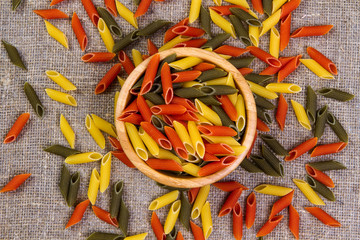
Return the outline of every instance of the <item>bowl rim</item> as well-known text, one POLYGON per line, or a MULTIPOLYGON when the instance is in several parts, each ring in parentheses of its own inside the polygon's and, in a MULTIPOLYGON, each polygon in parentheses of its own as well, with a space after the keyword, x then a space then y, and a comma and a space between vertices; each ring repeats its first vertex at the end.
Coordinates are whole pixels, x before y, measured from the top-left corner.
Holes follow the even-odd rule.
POLYGON ((117 101, 115 115, 116 122, 115 123, 117 133, 124 152, 135 167, 148 177, 159 183, 178 188, 192 188, 204 186, 218 181, 227 176, 238 167, 245 157, 251 146, 255 135, 257 118, 255 101, 251 90, 247 82, 240 72, 230 63, 225 59, 213 52, 197 48, 181 47, 183 48, 174 48, 157 53, 160 55, 160 60, 164 59, 165 57, 175 53, 178 58, 191 56, 200 58, 208 62, 213 63, 233 75, 234 82, 244 98, 246 113, 246 123, 245 132, 242 138, 241 144, 246 147, 246 150, 238 156, 236 161, 231 165, 213 174, 203 177, 182 177, 170 176, 164 173, 151 168, 141 159, 135 153, 125 130, 125 126, 124 122, 117 119, 120 114, 122 113, 131 97, 130 90, 133 85, 141 76, 144 73, 149 62, 152 57, 150 57, 145 60, 134 69, 128 77, 122 87, 117 101))

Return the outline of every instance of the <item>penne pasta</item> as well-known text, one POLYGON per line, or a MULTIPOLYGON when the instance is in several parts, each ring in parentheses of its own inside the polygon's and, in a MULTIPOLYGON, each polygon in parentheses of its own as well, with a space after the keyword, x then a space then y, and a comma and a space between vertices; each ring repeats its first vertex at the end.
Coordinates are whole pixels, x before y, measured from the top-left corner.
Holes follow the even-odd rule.
POLYGON ((104 0, 104 3, 107 9, 113 16, 117 17, 117 13, 115 0, 104 0))
POLYGON ((278 10, 270 16, 265 20, 262 23, 262 27, 260 28, 260 32, 259 36, 261 37, 263 35, 278 23, 280 19, 282 10, 278 10))
POLYGON ((254 56, 261 60, 262 61, 270 65, 270 66, 277 67, 281 67, 282 65, 280 61, 275 57, 274 57, 268 53, 257 47, 253 46, 248 46, 247 49, 249 49, 250 53, 254 56))
POLYGON ((289 155, 285 157, 284 161, 291 161, 299 157, 305 153, 309 151, 315 147, 317 143, 318 139, 319 138, 314 137, 302 143, 296 147, 289 151, 289 155))
POLYGON ((88 41, 88 39, 80 21, 80 20, 77 15, 74 11, 71 21, 72 28, 80 45, 81 50, 84 51, 85 51, 88 41))
POLYGON ((292 191, 275 202, 272 207, 269 218, 273 218, 274 217, 280 212, 284 209, 291 205, 292 199, 293 199, 294 191, 293 189, 292 191))
POLYGON ((233 208, 233 235, 236 240, 240 240, 242 239, 243 231, 243 216, 241 207, 239 203, 237 202, 236 202, 233 208))
MULTIPOLYGON (((99 7, 98 6, 97 10, 100 16, 104 21, 109 29, 111 33, 119 37, 122 37, 122 31, 117 23, 111 15, 106 9, 99 7)), ((116 1, 112 0, 113 10, 113 14, 114 12, 116 16, 117 14, 116 7, 115 2, 116 1)), ((99 22, 98 24, 98 29, 99 27, 99 22)), ((110 53, 112 50, 111 48, 111 50, 110 53)))
POLYGON ((218 217, 221 217, 226 215, 230 213, 238 200, 243 190, 243 188, 238 188, 230 193, 225 201, 225 202, 219 212, 218 217))
POLYGON ((309 119, 307 115, 303 106, 299 103, 293 100, 291 100, 291 103, 298 121, 305 129, 310 130, 312 129, 309 119))
POLYGON ((74 97, 69 94, 68 94, 58 91, 52 89, 46 88, 45 90, 48 96, 52 99, 59 102, 69 105, 77 107, 77 103, 74 97))
POLYGON ((138 29, 138 25, 137 20, 134 16, 134 13, 133 13, 127 8, 121 2, 117 0, 115 0, 116 6, 116 8, 120 16, 123 18, 133 26, 137 29, 138 29))
POLYGON ((179 191, 178 190, 174 190, 160 197, 159 197, 151 202, 148 209, 153 211, 163 207, 173 202, 177 199, 179 195, 179 191))
POLYGON ((111 196, 110 209, 110 217, 112 217, 113 218, 118 216, 119 214, 121 202, 123 188, 123 184, 124 185, 122 181, 119 181, 114 184, 111 196))
POLYGON ((334 75, 337 75, 337 69, 335 65, 331 60, 326 57, 321 53, 315 49, 311 47, 308 47, 307 49, 307 53, 308 53, 310 57, 318 63, 329 72, 334 75))
POLYGON ((283 215, 279 215, 272 218, 271 218, 263 225, 261 229, 257 232, 256 237, 260 237, 265 236, 271 232, 272 232, 274 228, 278 225, 283 218, 283 215))
POLYGON ((144 143, 146 147, 151 154, 155 156, 159 154, 159 147, 156 142, 141 126, 139 129, 139 135, 144 143))
POLYGON ((95 206, 97 195, 99 190, 100 182, 100 176, 95 167, 92 171, 89 184, 88 191, 88 198, 93 206, 94 204, 95 206))
POLYGON ((255 221, 256 211, 256 197, 254 193, 253 192, 247 197, 246 201, 246 205, 245 220, 245 224, 248 230, 249 229, 253 226, 253 225, 255 221))
POLYGON ((274 1, 270 0, 263 0, 263 6, 264 12, 265 12, 267 16, 271 16, 272 12, 273 14, 274 12, 272 8, 272 2, 274 1))
POLYGON ((100 17, 94 5, 91 0, 81 0, 82 4, 88 15, 93 24, 97 27, 100 17))
POLYGON ((251 8, 250 7, 246 0, 223 0, 229 3, 236 4, 234 5, 239 5, 246 8, 247 9, 251 8))
POLYGON ((298 55, 293 58, 285 65, 278 71, 278 75, 277 82, 281 82, 283 80, 291 73, 296 70, 296 69, 300 64, 300 62, 302 55, 298 55))
POLYGON ((229 38, 230 38, 231 35, 227 33, 223 33, 221 34, 217 34, 217 35, 213 37, 205 43, 202 47, 204 49, 210 48, 212 50, 217 48, 218 47, 225 41, 229 38))
POLYGON ((111 68, 110 69, 99 82, 96 87, 94 92, 96 93, 94 94, 99 94, 104 92, 116 78, 116 76, 120 73, 122 64, 118 63, 111 68))
POLYGON ((195 201, 193 205, 191 213, 191 217, 192 219, 196 219, 200 216, 201 212, 201 210, 203 207, 205 203, 209 193, 210 189, 210 185, 206 185, 202 187, 201 187, 198 193, 195 201))
POLYGON ((126 130, 129 138, 136 153, 142 160, 146 161, 148 158, 148 153, 146 148, 139 134, 135 125, 126 122, 125 125, 126 130))
POLYGON ((106 190, 109 185, 110 181, 111 169, 111 152, 108 152, 103 158, 101 161, 100 178, 100 192, 102 192, 102 193, 106 190))
POLYGON ((145 14, 148 11, 148 7, 149 8, 152 1, 153 0, 143 0, 142 2, 141 0, 136 11, 134 15, 135 18, 139 17, 145 14))
POLYGON ((179 215, 181 207, 181 201, 179 200, 175 200, 177 201, 173 202, 171 206, 168 214, 164 224, 164 232, 165 234, 169 234, 173 229, 175 225, 177 219, 179 215))
POLYGON ((269 90, 262 86, 258 84, 254 83, 250 81, 247 81, 247 82, 249 85, 251 90, 256 94, 262 97, 269 99, 273 99, 278 98, 278 95, 274 92, 270 90, 269 90))
POLYGON ((114 41, 112 36, 108 27, 105 23, 105 22, 101 17, 98 21, 97 27, 101 37, 103 41, 108 52, 112 52, 114 45, 114 41))
POLYGON ((241 20, 246 22, 249 26, 250 25, 257 27, 261 27, 262 25, 261 21, 257 18, 256 14, 255 14, 251 11, 246 11, 240 8, 229 8, 230 12, 241 20))
POLYGON ((79 203, 75 208, 67 224, 66 225, 65 229, 70 227, 76 224, 81 221, 82 218, 90 202, 88 199, 84 201, 79 203))
POLYGON ((92 209, 95 215, 101 220, 107 223, 116 227, 118 227, 118 223, 116 218, 111 218, 110 213, 96 206, 92 206, 92 209))
POLYGON ((69 91, 78 89, 70 82, 70 81, 61 74, 58 72, 54 70, 48 70, 45 72, 46 76, 47 76, 57 84, 65 90, 69 91))
POLYGON ((200 25, 203 30, 211 37, 212 36, 211 27, 211 20, 210 15, 207 9, 205 8, 201 5, 200 12, 200 25))
MULTIPOLYGON (((290 39, 291 23, 291 13, 284 17, 286 18, 281 19, 280 24, 280 51, 282 51, 286 48, 288 44, 290 39)), ((280 0, 283 1, 285 0, 280 0)))
POLYGON ((135 67, 137 67, 143 60, 141 56, 141 54, 138 50, 134 49, 132 49, 132 56, 135 67))
POLYGON ((24 87, 24 91, 27 97, 27 98, 38 116, 41 118, 43 117, 44 113, 45 110, 36 93, 32 86, 27 82, 25 82, 24 87))
POLYGON ((201 168, 198 173, 199 176, 201 177, 210 175, 223 169, 231 165, 236 159, 236 157, 234 156, 226 156, 218 161, 212 162, 202 167, 201 168))
POLYGON ((263 14, 264 12, 262 0, 251 0, 253 8, 254 8, 254 11, 255 9, 258 13, 263 14))
MULTIPOLYGON (((199 112, 199 114, 203 116, 207 119, 212 123, 217 126, 221 126, 222 125, 221 120, 217 113, 211 109, 199 100, 197 99, 195 99, 195 105, 199 112)), ((190 133, 190 130, 189 131, 190 133)))
POLYGON ((293 181, 295 184, 309 201, 313 204, 318 205, 325 205, 325 204, 322 200, 309 185, 308 183, 300 179, 293 179, 293 181))
POLYGON ((315 36, 319 36, 327 34, 333 27, 333 25, 321 25, 319 26, 307 26, 296 29, 290 36, 292 38, 304 37, 315 36))
POLYGON ((193 147, 195 147, 195 151, 201 158, 204 156, 205 152, 205 147, 203 141, 199 132, 194 121, 188 121, 188 130, 189 134, 192 144, 193 147))
POLYGON ((7 52, 8 56, 9 57, 11 62, 15 65, 25 70, 27 70, 26 66, 24 64, 16 47, 15 47, 9 43, 3 40, 2 39, 2 44, 3 44, 7 52))
POLYGON ((295 84, 287 83, 268 83, 265 88, 272 91, 280 93, 297 93, 301 91, 302 90, 301 87, 295 84))
POLYGON ((257 192, 270 195, 280 196, 284 196, 292 191, 293 189, 285 187, 273 185, 267 184, 263 184, 256 186, 254 189, 255 192, 257 192))
POLYGON ((281 130, 282 132, 285 126, 286 117, 288 108, 288 105, 286 99, 282 96, 284 95, 280 94, 278 102, 278 107, 276 112, 276 116, 275 117, 278 124, 281 130))
POLYGON ((250 39, 252 44, 257 47, 259 46, 260 29, 260 27, 253 26, 249 25, 249 39, 250 39))
POLYGON ((199 17, 201 5, 201 0, 191 0, 190 10, 189 15, 189 23, 192 23, 199 17))
POLYGON ((149 233, 141 233, 143 234, 139 234, 131 236, 126 237, 122 240, 144 240, 148 234, 149 233))
POLYGON ((96 127, 100 130, 107 133, 108 134, 116 138, 117 136, 115 127, 110 123, 94 114, 91 114, 91 116, 96 127))
POLYGON ((198 171, 202 168, 200 167, 199 166, 192 163, 188 163, 182 166, 183 167, 183 171, 186 173, 191 175, 195 177, 199 177, 198 171))
POLYGON ((66 157, 65 162, 65 163, 70 164, 78 164, 91 162, 98 161, 104 157, 99 153, 95 152, 88 152, 86 153, 81 153, 73 154, 69 156, 66 157))
POLYGON ((228 21, 216 12, 214 10, 210 9, 209 8, 211 20, 218 26, 222 29, 227 33, 229 33, 232 37, 236 39, 237 38, 235 32, 234 26, 228 21))
POLYGON ((139 39, 140 36, 137 35, 138 31, 139 30, 134 30, 125 36, 121 39, 116 41, 112 50, 113 53, 115 53, 121 50, 129 45, 135 41, 139 39))
POLYGON ((98 127, 95 125, 94 120, 89 116, 91 115, 87 115, 85 121, 85 125, 88 131, 94 140, 101 149, 104 149, 105 147, 105 139, 103 135, 100 131, 98 127))
POLYGON ((60 127, 61 131, 65 137, 69 144, 71 148, 74 148, 75 140, 75 134, 68 122, 62 114, 61 113, 60 120, 60 127))
POLYGON ((0 191, 0 193, 12 191, 14 191, 28 179, 31 175, 32 174, 21 174, 14 176, 0 191))
POLYGON ((157 71, 160 61, 160 55, 158 54, 154 54, 156 55, 153 55, 146 69, 144 79, 141 86, 140 95, 143 95, 149 92, 151 89, 153 85, 156 75, 157 71))
POLYGON ((181 26, 188 25, 189 19, 190 18, 186 18, 182 20, 181 21, 170 28, 165 32, 164 37, 164 44, 176 37, 178 36, 176 34, 172 32, 172 29, 178 26, 181 26))
POLYGON ((305 207, 305 211, 306 209, 308 212, 319 220, 326 225, 333 227, 341 227, 341 224, 336 220, 328 214, 323 210, 317 207, 305 207))
POLYGON ((275 27, 272 27, 270 30, 270 38, 269 49, 269 53, 276 58, 280 57, 279 56, 280 44, 280 33, 278 31, 275 27))
POLYGON ((319 77, 323 79, 334 79, 334 76, 329 72, 325 69, 318 63, 315 60, 311 59, 300 59, 301 64, 302 63, 309 69, 319 77))
POLYGON ((165 239, 166 237, 165 232, 164 234, 164 229, 155 211, 152 212, 151 222, 151 226, 155 235, 158 240, 161 239, 165 239))
POLYGON ((238 188, 242 188, 244 190, 248 190, 248 188, 239 183, 235 181, 231 181, 227 182, 217 182, 212 184, 212 185, 221 190, 227 192, 232 192, 232 191, 237 189, 238 188))
POLYGON ((66 48, 69 49, 68 42, 68 40, 64 33, 49 22, 45 20, 44 19, 45 24, 48 34, 62 45, 66 48))
POLYGON ((272 10, 273 14, 275 12, 283 6, 288 0, 273 0, 272 3, 272 10))
POLYGON ((205 240, 205 239, 202 229, 194 223, 195 222, 190 221, 190 224, 192 232, 193 235, 195 240, 205 240))
POLYGON ((339 142, 337 143, 327 144, 316 146, 312 152, 311 153, 310 157, 314 157, 324 155, 335 153, 337 153, 343 150, 347 145, 347 143, 343 142, 339 142))
POLYGON ((207 201, 206 201, 201 210, 201 218, 203 230, 204 235, 205 239, 208 239, 210 236, 212 232, 213 228, 213 226, 211 214, 210 203, 207 201))
POLYGON ((298 213, 294 207, 290 204, 289 209, 289 228, 292 233, 296 239, 299 239, 299 224, 300 218, 298 213))

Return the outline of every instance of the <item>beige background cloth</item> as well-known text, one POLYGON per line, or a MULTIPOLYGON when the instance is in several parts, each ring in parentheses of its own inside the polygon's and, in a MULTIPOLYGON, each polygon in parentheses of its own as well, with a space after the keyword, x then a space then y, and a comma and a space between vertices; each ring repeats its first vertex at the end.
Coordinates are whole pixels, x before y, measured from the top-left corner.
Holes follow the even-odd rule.
MULTIPOLYGON (((11 65, 4 48, 0 47, 0 134, 3 139, 17 117, 24 112, 31 112, 31 118, 15 143, 0 146, 0 186, 4 186, 15 174, 32 173, 31 178, 15 192, 0 194, 0 239, 84 239, 95 231, 119 233, 117 229, 99 220, 88 207, 81 222, 67 230, 63 229, 74 209, 67 207, 57 187, 64 158, 41 151, 43 147, 53 144, 68 145, 59 128, 60 113, 64 114, 76 133, 76 148, 82 151, 98 151, 104 154, 112 149, 108 142, 105 150, 100 150, 87 131, 84 124, 86 114, 94 113, 112 122, 114 94, 120 87, 116 80, 106 92, 97 96, 93 93, 96 85, 113 63, 85 64, 80 59, 83 53, 71 28, 70 20, 49 20, 65 33, 69 40, 70 50, 66 49, 48 35, 43 20, 31 10, 49 8, 49 1, 25 0, 15 12, 11 10, 11 0, 1 0, 0 5, 0 37, 17 47, 29 71, 25 71, 11 65), (62 89, 44 75, 48 69, 59 71, 76 85, 78 90, 71 92, 78 102, 78 107, 73 107, 53 101, 45 93, 44 88, 62 89), (27 80, 34 88, 46 109, 43 120, 38 118, 25 97, 23 86, 27 80)), ((342 89, 357 95, 352 101, 344 103, 319 97, 318 106, 327 105, 349 133, 349 144, 342 153, 310 159, 308 153, 293 162, 284 163, 286 176, 282 178, 269 177, 263 174, 250 174, 239 168, 225 179, 238 181, 251 189, 262 183, 276 184, 295 188, 293 204, 300 214, 300 239, 360 239, 359 208, 359 116, 359 91, 360 61, 359 57, 360 5, 358 0, 327 0, 319 1, 303 0, 300 6, 292 15, 292 32, 300 26, 334 24, 334 28, 326 36, 291 39, 288 47, 280 56, 302 55, 307 59, 306 46, 313 46, 334 61, 340 73, 334 80, 322 80, 302 65, 284 81, 299 84, 304 90, 297 95, 284 94, 288 102, 293 99, 305 104, 305 87, 310 84, 315 90, 324 87, 332 87, 342 89), (328 159, 334 159, 345 164, 349 169, 328 172, 336 185, 334 191, 337 202, 328 202, 322 208, 342 223, 342 228, 332 228, 324 225, 304 210, 303 206, 312 206, 292 182, 292 178, 305 178, 304 163, 328 159)), ((129 169, 113 157, 111 184, 121 179, 125 182, 124 199, 130 210, 129 235, 149 232, 148 239, 155 239, 150 226, 151 212, 147 210, 150 201, 166 192, 137 170, 129 169)), ((190 1, 168 1, 162 2, 153 2, 147 14, 139 18, 139 26, 143 27, 152 20, 165 19, 177 22, 188 15, 190 1)), ((79 0, 67 0, 55 6, 69 15, 76 11, 89 38, 89 44, 85 52, 107 51, 98 33, 89 19, 79 0)), ((290 105, 285 129, 282 133, 275 122, 271 124, 271 133, 289 150, 313 135, 309 132, 299 125, 290 105)), ((232 239, 232 222, 230 214, 218 219, 217 214, 227 195, 212 186, 209 198, 213 217, 214 229, 210 239, 232 239)), ((255 235, 267 218, 272 205, 279 197, 257 194, 257 216, 255 226, 249 230, 244 228, 244 239, 255 239, 255 235)), ((98 163, 70 166, 71 172, 81 171, 81 185, 77 201, 86 200, 89 177, 93 168, 101 169, 98 163)), ((285 217, 275 230, 264 239, 294 239, 288 228, 288 211, 284 210, 285 217)), ((110 189, 98 196, 96 205, 108 210, 110 201, 110 189)), ((324 136, 319 140, 320 145, 338 141, 331 129, 326 127, 324 136)), ((142 39, 125 49, 128 55, 134 47, 146 55, 146 38, 142 39)), ((125 34, 133 30, 131 25, 117 16, 117 21, 125 34)), ((157 46, 161 46, 164 29, 150 37, 157 46)), ((251 66, 257 73, 266 66, 257 59, 251 66)), ((168 206, 157 211, 161 221, 165 222, 168 206)), ((182 232, 186 239, 192 239, 192 235, 177 223, 176 227, 182 232)), ((268 35, 260 39, 262 49, 268 50, 268 35)), ((245 47, 239 40, 229 39, 227 43, 234 46, 245 47)), ((129 0, 121 1, 134 12, 137 7, 129 0)), ((242 207, 251 190, 244 192, 240 199, 242 207)), ((94 0, 94 5, 105 7, 102 0, 94 0)), ((214 5, 211 0, 203 0, 205 6, 214 5)), ((221 31, 214 26, 215 32, 221 31)))

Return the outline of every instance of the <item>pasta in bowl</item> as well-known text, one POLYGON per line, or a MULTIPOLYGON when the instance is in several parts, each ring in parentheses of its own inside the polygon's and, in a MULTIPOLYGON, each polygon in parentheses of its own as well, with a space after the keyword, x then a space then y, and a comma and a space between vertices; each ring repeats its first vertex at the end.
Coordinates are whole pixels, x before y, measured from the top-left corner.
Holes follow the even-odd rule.
POLYGON ((197 48, 174 48, 155 54, 144 61, 134 69, 125 82, 121 90, 116 107, 116 127, 118 136, 124 152, 133 165, 150 178, 162 184, 180 188, 192 188, 207 185, 220 180, 237 168, 246 155, 253 141, 256 129, 256 108, 252 93, 246 81, 236 68, 226 60, 215 53, 197 48), (202 63, 214 67, 199 70, 202 63))

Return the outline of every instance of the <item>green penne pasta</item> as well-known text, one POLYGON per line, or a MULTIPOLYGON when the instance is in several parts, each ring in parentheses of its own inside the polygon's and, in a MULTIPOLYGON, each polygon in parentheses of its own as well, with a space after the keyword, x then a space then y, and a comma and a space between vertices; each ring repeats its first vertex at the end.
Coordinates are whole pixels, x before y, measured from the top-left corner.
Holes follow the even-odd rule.
POLYGON ((337 170, 344 169, 348 169, 343 164, 337 161, 333 160, 327 160, 329 161, 313 162, 307 164, 311 166, 318 170, 322 171, 337 170))
POLYGON ((273 0, 262 0, 263 9, 265 13, 269 16, 273 15, 272 14, 272 4, 273 0))
POLYGON ((156 128, 163 133, 165 133, 164 127, 169 125, 167 124, 161 119, 157 116, 156 115, 152 115, 151 118, 151 122, 154 126, 156 128))
POLYGON ((193 87, 189 87, 191 88, 182 88, 174 90, 174 95, 184 98, 195 98, 207 96, 207 95, 198 89, 193 87))
POLYGON ((234 27, 237 37, 247 46, 251 46, 251 40, 250 40, 248 31, 244 26, 242 22, 239 18, 234 15, 229 15, 230 20, 234 27))
POLYGON ((275 154, 282 156, 286 156, 288 155, 288 151, 272 136, 267 134, 259 134, 260 138, 272 149, 275 154))
POLYGON ((200 12, 200 25, 203 30, 210 36, 208 37, 212 37, 211 28, 211 20, 209 12, 201 5, 200 12))
POLYGON ((66 202, 68 193, 69 188, 69 184, 71 179, 71 176, 69 171, 65 164, 64 164, 61 171, 61 175, 59 185, 60 191, 66 202))
POLYGON ((231 35, 227 33, 223 33, 215 36, 211 39, 206 42, 201 48, 204 49, 209 48, 213 50, 220 46, 221 44, 229 38, 230 38, 231 35))
POLYGON ((60 145, 54 144, 56 145, 53 145, 43 149, 44 151, 55 154, 61 156, 65 157, 65 158, 72 155, 81 153, 81 152, 75 149, 68 148, 60 145))
POLYGON ((200 87, 200 91, 205 94, 208 95, 230 95, 238 92, 238 89, 235 88, 231 86, 227 85, 213 85, 209 86, 206 86, 200 87))
POLYGON ((187 191, 190 189, 188 188, 178 188, 165 185, 155 181, 156 185, 157 185, 162 188, 165 189, 172 191, 177 190, 181 192, 182 191, 187 191))
POLYGON ((306 176, 306 180, 311 187, 313 189, 324 197, 330 201, 336 201, 336 199, 333 192, 327 187, 326 186, 315 179, 308 175, 306 176))
POLYGON ((175 226, 170 233, 166 235, 166 240, 175 240, 177 235, 177 230, 176 232, 175 226))
POLYGON ((140 4, 141 0, 133 0, 133 3, 137 6, 140 4))
POLYGON ((113 34, 119 37, 122 37, 122 31, 118 24, 117 23, 111 15, 105 8, 99 7, 98 6, 97 11, 100 16, 105 22, 107 26, 111 32, 113 34))
POLYGON ((131 89, 134 91, 140 90, 138 91, 140 91, 144 77, 144 75, 140 77, 137 82, 133 85, 131 89))
POLYGON ((211 96, 207 96, 203 97, 196 98, 198 99, 206 105, 211 105, 220 106, 222 105, 215 97, 211 96))
POLYGON ((117 217, 119 214, 121 201, 123 188, 123 182, 121 181, 119 181, 114 184, 111 197, 110 210, 110 215, 113 219, 113 217, 117 217))
POLYGON ((192 207, 188 199, 183 192, 180 192, 181 207, 179 215, 179 220, 186 229, 189 230, 190 228, 190 219, 192 207))
POLYGON ((171 23, 170 21, 162 20, 155 20, 146 26, 142 29, 139 30, 137 34, 139 36, 149 36, 153 34, 160 29, 167 25, 171 23))
POLYGON ((263 110, 265 109, 259 108, 261 107, 256 106, 257 112, 257 117, 263 121, 268 124, 272 123, 272 119, 269 113, 265 111, 263 110))
POLYGON ((216 68, 202 72, 200 76, 197 79, 201 82, 203 82, 211 80, 218 78, 227 76, 228 72, 224 71, 223 69, 216 68))
POLYGON ((12 10, 15 11, 21 3, 23 1, 21 0, 12 0, 12 10))
POLYGON ((254 59, 254 57, 247 57, 243 58, 234 58, 227 60, 237 68, 240 69, 238 68, 243 68, 247 67, 251 64, 254 59))
POLYGON ((260 168, 249 160, 250 159, 244 158, 240 165, 242 168, 248 172, 252 173, 256 173, 263 172, 260 168))
POLYGON ((120 206, 119 214, 117 219, 118 221, 118 225, 124 236, 127 236, 128 225, 129 217, 129 213, 128 209, 125 204, 122 198, 121 197, 120 206))
POLYGON ((223 126, 225 126, 229 127, 233 129, 237 132, 239 132, 237 128, 236 129, 236 124, 232 121, 222 108, 219 106, 211 105, 212 110, 216 112, 220 118, 223 126))
POLYGON ((116 41, 113 47, 112 53, 116 53, 118 52, 129 45, 138 39, 139 39, 140 36, 136 33, 138 33, 138 30, 134 30, 134 31, 125 36, 121 39, 116 41))
POLYGON ((117 234, 107 233, 99 232, 95 232, 91 234, 87 239, 88 240, 122 240, 125 238, 117 234))
POLYGON ((251 155, 250 158, 253 162, 255 162, 258 167, 266 174, 270 176, 274 176, 278 177, 281 175, 276 171, 272 168, 272 167, 266 160, 266 159, 260 156, 256 155, 251 155))
POLYGON ((250 25, 257 27, 261 27, 262 25, 261 21, 253 16, 247 12, 239 8, 229 8, 230 12, 241 20, 246 22, 249 26, 250 25))
POLYGON ((263 158, 266 159, 266 160, 278 174, 282 177, 284 177, 284 168, 282 164, 278 158, 272 153, 270 149, 268 149, 265 145, 261 145, 261 150, 263 158))
POLYGON ((149 92, 157 94, 162 92, 162 85, 160 83, 154 82, 152 87, 150 91, 149 92))
POLYGON ((337 119, 333 114, 328 112, 327 119, 327 123, 342 142, 348 142, 348 135, 344 128, 343 127, 337 119))
POLYGON ((269 110, 275 109, 275 105, 266 99, 258 95, 254 94, 253 93, 256 105, 260 107, 261 108, 263 108, 269 110))
POLYGON ((44 108, 38 97, 36 93, 32 87, 28 82, 25 82, 24 86, 24 90, 27 97, 27 98, 38 116, 41 118, 43 117, 44 113, 44 108))
POLYGON ((328 98, 332 98, 342 102, 349 101, 354 98, 354 95, 337 89, 331 88, 323 88, 317 91, 318 94, 328 98))
POLYGON ((156 80, 160 77, 161 73, 162 66, 166 63, 170 63, 176 60, 177 56, 175 52, 174 54, 172 54, 166 57, 160 62, 157 72, 155 79, 156 80))
POLYGON ((74 205, 76 201, 79 188, 80 184, 80 174, 79 172, 75 172, 71 177, 69 184, 69 188, 66 201, 68 206, 70 207, 74 205))
POLYGON ((311 124, 315 123, 316 119, 317 100, 317 97, 315 91, 310 87, 312 86, 307 86, 307 95, 306 108, 306 112, 311 124))
MULTIPOLYGON (((11 62, 15 65, 25 70, 27 70, 26 66, 24 64, 16 47, 15 47, 9 43, 3 40, 2 41, 2 42, 6 50, 11 62)), ((20 4, 21 0, 17 2, 20 2, 17 4, 20 4)), ((14 3, 16 0, 12 2, 14 3)), ((15 10, 14 8, 13 6, 13 10, 15 10)), ((16 5, 15 9, 17 7, 16 5)))
POLYGON ((263 84, 269 81, 273 80, 273 76, 271 75, 261 75, 253 73, 251 73, 244 76, 245 79, 261 85, 262 84, 263 84))
POLYGON ((153 92, 149 92, 145 94, 144 93, 143 97, 156 105, 160 105, 165 104, 165 101, 161 95, 160 97, 160 95, 153 92))
POLYGON ((328 108, 326 104, 325 106, 318 110, 316 114, 316 121, 314 131, 314 137, 316 137, 319 139, 323 134, 325 126, 325 124, 327 120, 327 110, 328 108))

